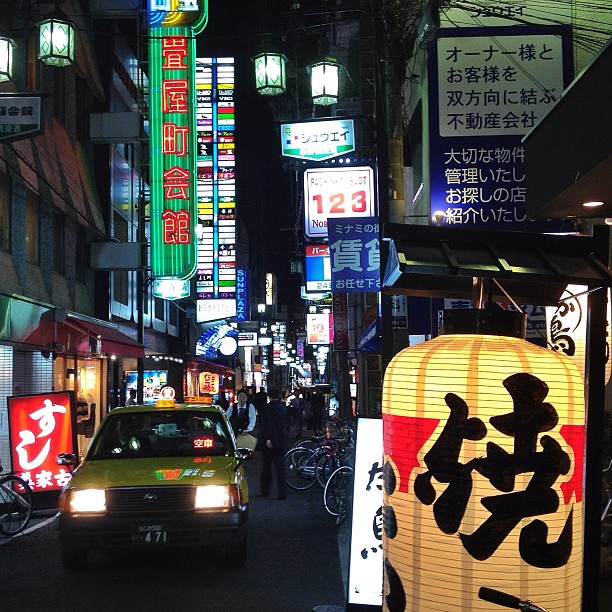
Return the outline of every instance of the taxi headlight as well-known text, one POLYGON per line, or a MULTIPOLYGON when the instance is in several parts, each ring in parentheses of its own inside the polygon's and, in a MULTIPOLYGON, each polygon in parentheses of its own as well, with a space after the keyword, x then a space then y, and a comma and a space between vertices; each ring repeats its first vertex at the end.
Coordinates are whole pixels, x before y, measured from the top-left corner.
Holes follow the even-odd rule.
POLYGON ((105 489, 84 489, 82 490, 73 490, 68 492, 68 502, 66 510, 74 513, 97 512, 104 512, 106 509, 105 489))
POLYGON ((209 485, 205 486, 199 486, 196 488, 195 503, 195 509, 229 509, 235 506, 239 505, 239 491, 236 485, 223 486, 219 485, 209 485))

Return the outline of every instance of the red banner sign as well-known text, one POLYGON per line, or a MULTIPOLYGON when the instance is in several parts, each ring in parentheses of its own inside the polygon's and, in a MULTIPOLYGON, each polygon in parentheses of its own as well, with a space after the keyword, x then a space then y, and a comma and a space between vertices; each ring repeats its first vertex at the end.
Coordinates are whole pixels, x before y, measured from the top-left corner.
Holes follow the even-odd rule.
POLYGON ((54 392, 27 396, 9 397, 8 402, 10 448, 13 470, 18 472, 30 485, 34 492, 61 489, 70 478, 70 474, 65 468, 58 465, 56 459, 58 454, 75 452, 72 420, 73 392, 54 392))

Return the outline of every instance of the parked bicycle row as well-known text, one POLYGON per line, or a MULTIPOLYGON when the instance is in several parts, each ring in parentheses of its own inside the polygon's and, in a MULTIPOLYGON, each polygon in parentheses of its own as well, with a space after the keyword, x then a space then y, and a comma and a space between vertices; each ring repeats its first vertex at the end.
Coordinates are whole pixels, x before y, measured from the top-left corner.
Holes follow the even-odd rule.
POLYGON ((325 426, 324 434, 298 440, 285 454, 286 476, 287 485, 293 490, 300 491, 309 489, 316 485, 323 489, 323 503, 325 508, 340 524, 346 517, 351 500, 354 462, 354 423, 350 421, 336 421, 325 426))

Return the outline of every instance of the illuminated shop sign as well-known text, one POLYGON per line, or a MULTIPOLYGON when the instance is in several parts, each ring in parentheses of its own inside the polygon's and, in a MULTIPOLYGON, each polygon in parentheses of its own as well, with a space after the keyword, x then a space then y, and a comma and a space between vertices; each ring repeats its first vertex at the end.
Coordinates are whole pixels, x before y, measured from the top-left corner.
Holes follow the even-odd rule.
MULTIPOLYGON (((157 400, 161 398, 161 390, 168 384, 168 370, 145 370, 143 373, 143 404, 154 404, 157 400)), ((132 389, 136 390, 138 385, 138 371, 125 371, 125 379, 126 389, 132 389)))
POLYGON ((306 245, 305 250, 305 254, 306 292, 325 292, 331 290, 331 270, 329 252, 329 246, 324 244, 318 245, 306 245))
POLYGON ((171 28, 172 32, 153 31, 150 39, 151 85, 151 238, 151 264, 153 277, 185 279, 190 278, 195 270, 195 242, 194 238, 196 202, 195 175, 195 112, 194 108, 195 86, 193 77, 194 43, 187 28, 171 28))
POLYGON ((311 345, 327 345, 333 343, 333 316, 329 313, 324 313, 320 314, 306 314, 307 343, 311 345))
MULTIPOLYGON (((197 112, 197 235, 198 239, 196 285, 198 303, 208 304, 218 301, 226 305, 233 301, 223 317, 236 317, 240 320, 246 320, 246 304, 241 302, 239 311, 237 302, 236 245, 236 181, 234 96, 235 92, 234 58, 197 58, 196 63, 197 112)), ((197 308, 200 314, 218 312, 218 308, 212 307, 197 308)), ((198 322, 209 321, 213 319, 198 318, 198 322)))
POLYGON ((530 221, 527 216, 525 153, 521 140, 555 105, 571 79, 571 29, 563 26, 550 28, 527 26, 514 28, 455 28, 440 31, 440 35, 431 46, 428 70, 430 87, 429 108, 431 212, 445 211, 444 225, 530 230, 539 232, 534 223, 543 231, 553 231, 560 221, 530 221))
POLYGON ((8 397, 8 406, 10 450, 13 470, 20 472, 20 476, 31 486, 33 492, 59 490, 70 480, 71 474, 65 468, 58 465, 56 459, 58 453, 75 453, 74 435, 72 425, 73 392, 51 392, 36 395, 8 397))
POLYGON ((236 321, 245 321, 249 319, 248 294, 248 287, 247 274, 246 270, 240 268, 236 270, 236 321))
POLYGON ((333 292, 344 293, 380 291, 380 258, 379 235, 379 222, 377 216, 369 218, 341 219, 331 219, 329 225, 329 243, 331 266, 331 287, 333 292))
POLYGON ((162 279, 155 279, 153 283, 153 296, 169 300, 186 298, 190 296, 190 280, 162 279))
POLYGON ((380 418, 361 418, 357 419, 353 488, 353 495, 348 583, 348 604, 380 607, 382 603, 383 573, 382 539, 383 523, 383 422, 380 418))
POLYGON ((257 332, 238 332, 238 346, 258 346, 258 336, 257 332))
POLYGON ((309 169, 304 172, 305 228, 305 235, 314 238, 327 238, 327 222, 329 218, 358 217, 370 217, 376 215, 376 208, 374 196, 374 176, 372 167, 344 167, 340 168, 321 168, 309 169))
POLYGON ((149 0, 148 7, 149 23, 150 27, 161 26, 191 26, 196 34, 200 33, 207 24, 208 16, 208 0, 149 0))
POLYGON ((311 121, 285 124, 281 124, 281 152, 284 157, 290 157, 300 159, 322 161, 352 152, 355 148, 354 121, 351 119, 311 121))

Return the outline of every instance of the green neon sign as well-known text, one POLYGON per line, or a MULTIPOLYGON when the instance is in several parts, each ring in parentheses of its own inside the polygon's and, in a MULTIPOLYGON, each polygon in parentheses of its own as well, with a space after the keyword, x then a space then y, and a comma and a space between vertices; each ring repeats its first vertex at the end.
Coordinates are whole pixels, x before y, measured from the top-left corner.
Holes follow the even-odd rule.
POLYGON ((152 274, 154 278, 187 279, 194 275, 197 261, 195 225, 197 220, 197 211, 195 107, 196 103, 195 70, 195 41, 190 27, 151 28, 149 47, 150 73, 150 155, 151 165, 150 188, 150 237, 152 274))

